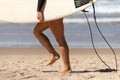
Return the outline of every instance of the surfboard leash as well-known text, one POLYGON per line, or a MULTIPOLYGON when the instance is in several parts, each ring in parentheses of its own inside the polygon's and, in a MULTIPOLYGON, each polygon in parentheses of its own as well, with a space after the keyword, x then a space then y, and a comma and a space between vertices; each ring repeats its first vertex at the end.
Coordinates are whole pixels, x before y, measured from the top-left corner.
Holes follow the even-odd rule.
POLYGON ((110 69, 111 69, 110 66, 105 63, 105 61, 103 61, 103 60, 98 53, 98 52, 95 46, 93 37, 93 33, 91 28, 90 23, 87 16, 85 12, 84 13, 85 17, 86 17, 89 28, 91 40, 93 48, 99 59, 110 69))
POLYGON ((115 65, 116 69, 113 71, 117 71, 118 70, 117 57, 115 51, 107 40, 101 31, 98 25, 96 18, 96 12, 94 3, 92 1, 93 13, 93 14, 96 26, 100 34, 109 47, 113 53, 115 58, 115 62, 116 66, 115 65))
POLYGON ((96 18, 96 13, 94 4, 92 1, 93 13, 95 24, 97 28, 99 33, 103 39, 107 44, 112 51, 114 55, 115 59, 116 69, 112 69, 101 57, 98 52, 95 46, 94 42, 92 29, 87 15, 85 12, 87 12, 85 10, 83 11, 85 16, 86 17, 89 28, 90 32, 91 40, 93 48, 95 52, 98 57, 107 68, 104 70, 102 69, 99 71, 106 72, 118 71, 117 59, 116 54, 114 50, 105 37, 101 31, 98 25, 96 18))

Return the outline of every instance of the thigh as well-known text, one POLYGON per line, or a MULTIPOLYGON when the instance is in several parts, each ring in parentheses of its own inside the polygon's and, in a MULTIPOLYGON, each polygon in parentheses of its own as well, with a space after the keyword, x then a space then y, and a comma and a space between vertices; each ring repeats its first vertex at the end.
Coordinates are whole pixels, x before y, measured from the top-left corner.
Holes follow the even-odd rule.
POLYGON ((59 39, 64 38, 64 28, 63 19, 59 19, 57 20, 51 21, 48 23, 52 32, 56 39, 59 39))

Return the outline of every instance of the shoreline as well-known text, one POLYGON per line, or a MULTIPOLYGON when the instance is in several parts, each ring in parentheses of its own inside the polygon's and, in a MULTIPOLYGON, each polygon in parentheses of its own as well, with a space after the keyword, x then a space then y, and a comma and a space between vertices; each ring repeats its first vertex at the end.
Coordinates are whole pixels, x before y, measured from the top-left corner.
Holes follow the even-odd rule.
MULTIPOLYGON (((32 53, 30 52, 35 51, 35 54, 43 53, 43 52, 47 53, 47 50, 44 48, 0 48, 0 52, 4 54, 4 53, 8 53, 12 51, 14 53, 21 53, 19 52, 25 53, 23 52, 30 53, 28 52, 32 53)), ((90 53, 88 52, 90 51, 94 52, 94 49, 92 48, 69 48, 70 52, 72 53, 73 52, 77 52, 75 53, 80 52, 90 53)), ((109 51, 112 49, 108 48, 95 48, 99 51, 103 51, 103 54, 105 51, 109 51)), ((120 48, 113 48, 115 51, 119 53, 120 49, 120 48)), ((54 48, 58 51, 60 50, 58 48, 54 48)))

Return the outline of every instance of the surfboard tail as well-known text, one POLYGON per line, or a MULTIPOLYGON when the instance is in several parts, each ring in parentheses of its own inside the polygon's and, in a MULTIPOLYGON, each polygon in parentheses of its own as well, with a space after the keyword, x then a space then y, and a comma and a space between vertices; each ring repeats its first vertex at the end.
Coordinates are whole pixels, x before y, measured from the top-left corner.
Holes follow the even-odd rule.
POLYGON ((94 0, 74 0, 75 6, 75 8, 81 7, 81 6, 93 1, 94 0))

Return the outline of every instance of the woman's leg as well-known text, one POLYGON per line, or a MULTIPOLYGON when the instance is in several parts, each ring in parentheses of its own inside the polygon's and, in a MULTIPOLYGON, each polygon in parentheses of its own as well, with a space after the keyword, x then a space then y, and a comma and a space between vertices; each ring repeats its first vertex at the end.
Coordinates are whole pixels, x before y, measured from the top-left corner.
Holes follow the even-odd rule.
POLYGON ((69 51, 68 46, 66 42, 64 34, 64 30, 63 19, 58 19, 60 20, 56 20, 49 22, 50 28, 56 39, 59 44, 59 48, 61 52, 61 55, 63 60, 64 66, 62 71, 60 71, 65 73, 66 72, 71 72, 71 69, 69 57, 69 51))
POLYGON ((45 30, 48 28, 49 28, 47 22, 45 23, 38 23, 34 29, 34 34, 36 37, 41 43, 48 51, 50 54, 50 59, 47 65, 51 65, 52 64, 57 60, 60 58, 59 54, 57 53, 51 44, 49 40, 45 34, 42 32, 45 30))

